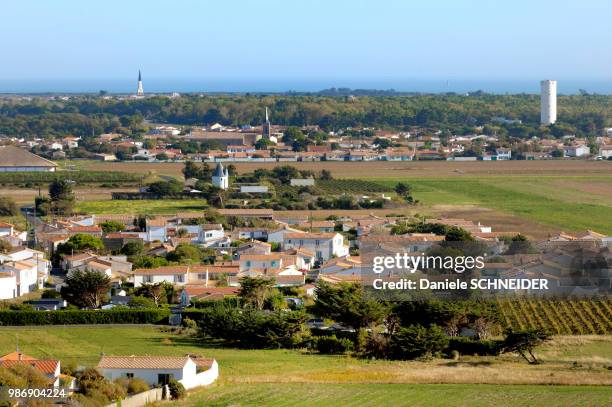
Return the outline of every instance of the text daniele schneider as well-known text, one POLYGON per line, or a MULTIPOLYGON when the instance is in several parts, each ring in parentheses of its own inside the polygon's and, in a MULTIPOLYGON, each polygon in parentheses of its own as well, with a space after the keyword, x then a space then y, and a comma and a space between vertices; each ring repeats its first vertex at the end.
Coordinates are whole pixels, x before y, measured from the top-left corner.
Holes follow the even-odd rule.
MULTIPOLYGON (((417 280, 402 278, 386 281, 382 278, 377 278, 372 281, 373 288, 379 290, 417 290, 422 289, 445 290, 463 290, 468 289, 491 290, 548 290, 548 279, 509 278, 474 278, 467 281, 456 279, 439 279, 431 280, 427 278, 421 278, 417 280)), ((393 271, 401 274, 405 272, 414 273, 418 270, 426 270, 431 269, 442 270, 460 275, 468 270, 485 270, 485 256, 443 256, 411 255, 407 253, 397 253, 391 256, 373 256, 372 271, 376 274, 382 274, 386 271, 393 271)))

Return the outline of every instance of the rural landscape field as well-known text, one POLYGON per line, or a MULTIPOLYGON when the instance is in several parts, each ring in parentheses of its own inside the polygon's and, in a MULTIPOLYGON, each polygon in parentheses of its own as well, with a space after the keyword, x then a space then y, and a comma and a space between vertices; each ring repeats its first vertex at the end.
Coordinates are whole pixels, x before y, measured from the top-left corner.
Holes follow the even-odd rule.
POLYGON ((537 351, 543 363, 534 367, 526 364, 517 356, 509 355, 494 357, 465 357, 458 361, 440 359, 432 362, 365 360, 343 356, 325 356, 293 350, 244 350, 228 348, 187 335, 174 333, 169 329, 150 326, 106 326, 102 327, 56 326, 58 327, 0 328, 0 351, 12 350, 17 340, 24 351, 37 357, 59 357, 68 365, 96 365, 102 354, 184 355, 188 353, 217 358, 221 368, 221 378, 218 383, 196 392, 176 405, 194 406, 265 405, 291 406, 296 404, 311 406, 332 404, 334 400, 341 400, 342 405, 366 406, 401 405, 437 406, 442 405, 465 406, 515 405, 544 406, 556 405, 571 406, 602 406, 609 403, 612 376, 609 370, 612 365, 612 339, 608 336, 559 336, 537 351))
POLYGON ((612 105, 611 0, 394 0, 82 1, 29 0, 2 3, 0 86, 0 407, 612 407, 612 105))
MULTIPOLYGON (((290 164, 300 169, 314 170, 329 169, 336 178, 353 179, 366 179, 391 187, 400 181, 410 184, 419 203, 407 212, 414 213, 471 219, 486 224, 495 224, 499 231, 521 231, 539 239, 560 231, 578 231, 590 229, 603 233, 612 233, 612 163, 605 161, 519 161, 493 162, 455 162, 423 161, 419 162, 300 162, 290 164)), ((124 188, 76 188, 80 210, 92 213, 110 213, 117 210, 126 213, 170 213, 174 211, 199 211, 198 201, 129 202, 118 205, 110 201, 110 192, 126 190, 124 188)), ((164 176, 181 178, 183 163, 118 163, 76 162, 76 167, 96 171, 114 171, 140 174, 146 178, 164 176)), ((250 172, 257 168, 272 168, 279 163, 234 163, 239 173, 250 172)), ((9 192, 19 200, 30 199, 38 190, 14 189, 9 192)), ((313 217, 324 218, 330 214, 314 212, 313 217)), ((396 212, 392 210, 370 210, 382 214, 396 212)))

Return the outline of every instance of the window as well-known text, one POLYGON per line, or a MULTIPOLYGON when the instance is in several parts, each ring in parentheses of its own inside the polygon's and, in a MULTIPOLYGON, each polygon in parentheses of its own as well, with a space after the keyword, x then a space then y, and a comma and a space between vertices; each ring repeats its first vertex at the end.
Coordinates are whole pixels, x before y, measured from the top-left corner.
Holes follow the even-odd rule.
POLYGON ((198 274, 198 279, 203 280, 207 279, 206 278, 206 274, 198 274))
POLYGON ((315 245, 318 246, 319 246, 320 242, 319 244, 319 240, 315 240, 315 245))
POLYGON ((271 261, 271 267, 275 267, 276 265, 276 261, 271 261))
POLYGON ((147 283, 151 283, 153 280, 152 276, 150 275, 147 275, 143 276, 143 282, 147 283))
POLYGON ((316 257, 318 258, 322 258, 323 256, 322 257, 322 253, 321 251, 317 251, 316 253, 316 257))
POLYGON ((246 267, 251 267, 251 261, 246 261, 246 267))
POLYGON ((184 282, 184 276, 182 275, 176 275, 174 279, 175 282, 184 282))
POLYGON ((134 373, 126 373, 126 377, 130 379, 134 378, 134 373))

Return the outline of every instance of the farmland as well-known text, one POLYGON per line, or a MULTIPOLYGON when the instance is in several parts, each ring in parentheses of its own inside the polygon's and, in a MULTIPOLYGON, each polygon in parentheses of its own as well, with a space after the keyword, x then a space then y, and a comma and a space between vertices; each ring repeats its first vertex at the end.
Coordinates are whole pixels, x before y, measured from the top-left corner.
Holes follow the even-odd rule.
MULTIPOLYGON (((364 194, 389 191, 397 182, 402 181, 411 184, 414 198, 420 201, 418 205, 402 209, 395 209, 390 212, 410 214, 418 213, 434 216, 461 217, 493 226, 497 231, 520 232, 539 239, 562 230, 573 231, 592 229, 602 233, 612 233, 612 163, 604 161, 568 160, 545 161, 465 162, 430 161, 400 162, 302 162, 280 163, 235 163, 239 174, 262 167, 269 168, 282 164, 318 171, 325 168, 330 170, 336 180, 319 182, 316 189, 329 193, 351 192, 364 194)), ((122 192, 127 188, 101 188, 95 185, 85 190, 77 185, 76 190, 79 211, 106 213, 113 211, 128 213, 167 213, 201 209, 199 202, 174 201, 150 202, 110 202, 110 192, 122 192)), ((148 179, 180 177, 183 163, 169 163, 74 161, 68 163, 72 169, 111 173, 117 171, 148 179)), ((3 190, 20 204, 31 203, 39 189, 13 188, 3 190)), ((324 211, 312 213, 315 218, 323 218, 324 211)), ((375 213, 387 213, 383 211, 366 210, 362 214, 375 213)))
POLYGON ((514 354, 495 357, 463 357, 458 361, 439 359, 424 362, 404 361, 362 360, 350 357, 307 354, 297 350, 242 350, 220 347, 189 336, 174 334, 167 329, 151 326, 89 326, 57 327, 0 328, 0 353, 13 351, 17 339, 22 352, 38 357, 57 357, 64 363, 76 363, 91 366, 96 364, 102 352, 109 355, 143 354, 154 355, 181 355, 193 353, 216 358, 220 364, 221 376, 217 384, 191 394, 181 405, 292 405, 308 403, 327 406, 334 399, 350 405, 425 405, 456 404, 456 400, 470 400, 470 405, 490 405, 493 400, 502 405, 563 405, 567 406, 604 405, 611 395, 612 373, 606 368, 612 364, 612 338, 604 336, 557 337, 537 351, 543 364, 531 367, 514 354))
POLYGON ((555 300, 533 299, 524 299, 519 301, 505 300, 498 301, 505 325, 514 329, 531 329, 540 328, 555 334, 572 334, 576 335, 589 334, 612 334, 612 303, 610 299, 555 300))

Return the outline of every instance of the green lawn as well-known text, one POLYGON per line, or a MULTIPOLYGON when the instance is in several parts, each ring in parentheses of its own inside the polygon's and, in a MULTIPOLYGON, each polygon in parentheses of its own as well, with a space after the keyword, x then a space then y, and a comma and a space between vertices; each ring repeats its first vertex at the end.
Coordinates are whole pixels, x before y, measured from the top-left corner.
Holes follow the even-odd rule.
MULTIPOLYGON (((515 215, 523 218, 569 230, 579 230, 592 229, 602 233, 612 233, 612 177, 535 177, 513 176, 506 177, 435 179, 404 179, 413 187, 413 196, 426 206, 441 205, 476 205, 515 215), (593 192, 585 192, 581 187, 593 187, 593 192)), ((399 180, 379 180, 386 185, 395 185, 399 180)))
POLYGON ((102 326, 96 327, 59 326, 55 327, 12 328, 0 326, 0 355, 13 351, 18 343, 23 352, 32 356, 58 358, 64 363, 89 366, 96 366, 102 352, 108 355, 182 355, 193 353, 218 359, 221 375, 217 383, 207 388, 195 391, 177 405, 246 406, 343 405, 366 406, 401 405, 420 406, 486 406, 490 405, 569 406, 603 406, 612 396, 611 390, 612 374, 606 366, 612 366, 612 338, 591 336, 579 337, 560 337, 537 352, 543 363, 537 366, 529 366, 514 355, 498 357, 466 357, 458 362, 442 359, 425 362, 407 361, 362 360, 350 357, 306 354, 296 350, 241 350, 221 347, 187 336, 176 335, 165 328, 150 326, 102 326))
POLYGON ((166 200, 110 200, 84 201, 77 203, 77 211, 95 214, 174 214, 178 212, 182 212, 201 211, 207 207, 204 200, 200 199, 173 200, 170 199, 166 200))

